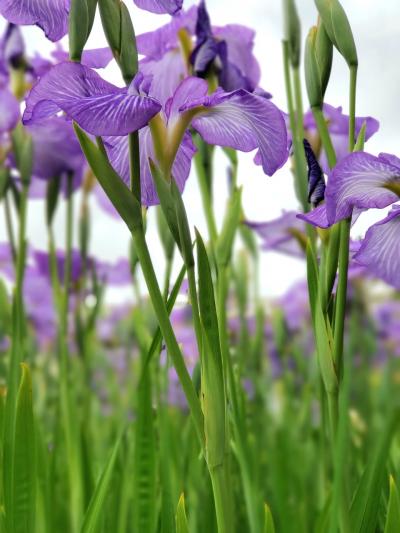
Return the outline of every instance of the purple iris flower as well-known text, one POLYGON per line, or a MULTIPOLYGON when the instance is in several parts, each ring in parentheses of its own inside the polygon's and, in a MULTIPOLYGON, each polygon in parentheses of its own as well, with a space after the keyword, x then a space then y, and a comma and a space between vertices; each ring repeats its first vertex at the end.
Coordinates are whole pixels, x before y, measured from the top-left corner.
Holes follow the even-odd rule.
MULTIPOLYGON (((129 172, 126 134, 140 129, 142 176, 142 199, 144 206, 159 203, 148 166, 148 157, 156 158, 150 131, 145 126, 161 109, 161 104, 147 93, 150 80, 139 73, 128 88, 120 89, 102 79, 97 73, 82 65, 74 63, 61 63, 40 79, 29 95, 23 119, 25 124, 32 124, 53 115, 61 109, 84 129, 94 135, 103 136, 111 162, 124 180, 128 179, 129 172)), ((281 111, 269 100, 241 89, 228 93, 220 89, 209 96, 207 82, 198 78, 190 77, 181 82, 172 97, 165 103, 162 119, 162 143, 166 151, 172 153, 171 170, 181 192, 190 170, 190 162, 195 150, 188 131, 190 125, 200 134, 207 143, 228 147, 246 152, 257 149, 265 173, 271 175, 286 162, 288 156, 286 127, 281 111)))
POLYGON ((70 0, 0 0, 0 14, 10 22, 14 24, 23 25, 37 25, 43 30, 47 38, 53 41, 58 41, 68 32, 68 16, 70 5, 70 0))
POLYGON ((304 257, 304 255, 307 238, 305 231, 305 223, 297 217, 296 212, 289 211, 284 213, 276 219, 266 222, 254 222, 246 221, 246 224, 258 234, 262 240, 262 249, 266 251, 277 251, 289 255, 297 257, 304 257))
POLYGON ((142 34, 137 37, 138 52, 146 57, 140 61, 140 69, 146 75, 150 75, 154 78, 150 93, 164 104, 171 95, 178 85, 186 76, 190 75, 190 66, 181 51, 180 36, 185 35, 191 45, 193 37, 197 36, 196 45, 192 54, 193 72, 204 77, 212 62, 216 70, 221 87, 227 91, 243 88, 252 92, 257 88, 260 78, 260 69, 258 63, 253 54, 254 38, 254 31, 244 26, 231 24, 223 27, 211 27, 205 6, 202 2, 199 7, 193 6, 187 11, 174 16, 170 22, 153 32, 142 34))
POLYGON ((382 220, 370 227, 367 232, 358 252, 355 254, 354 259, 359 263, 364 266, 377 277, 382 279, 399 290, 400 288, 400 205, 394 205, 388 215, 382 220))
POLYGON ((21 32, 19 27, 13 24, 8 24, 4 33, 0 40, 0 73, 8 79, 9 68, 19 68, 24 63, 25 45, 21 32))
POLYGON ((329 176, 325 194, 326 203, 301 218, 317 226, 327 227, 341 220, 367 209, 374 208, 384 208, 396 202, 399 198, 400 176, 400 159, 390 154, 382 153, 377 157, 364 152, 355 152, 348 155, 338 163, 329 176))
POLYGON ((181 10, 183 4, 183 0, 134 0, 134 3, 140 8, 156 14, 168 14, 173 15, 181 10))
MULTIPOLYGON (((323 112, 328 125, 329 131, 336 154, 337 161, 340 162, 348 153, 349 117, 342 112, 342 107, 334 107, 328 104, 324 104, 323 108, 323 112)), ((366 127, 365 140, 367 141, 379 130, 379 122, 375 119, 371 117, 356 117, 355 128, 356 139, 365 121, 366 127)), ((318 132, 316 124, 311 109, 305 114, 304 121, 304 126, 306 133, 308 139, 312 141, 318 132)), ((322 150, 319 159, 322 168, 325 173, 329 175, 329 167, 324 150, 322 150)))
POLYGON ((218 75, 219 84, 224 90, 229 91, 242 88, 251 92, 255 90, 260 80, 260 71, 259 66, 252 53, 254 35, 253 31, 240 25, 229 25, 222 28, 212 28, 204 0, 199 4, 196 28, 196 45, 191 55, 190 60, 195 75, 204 78, 212 71, 218 75))

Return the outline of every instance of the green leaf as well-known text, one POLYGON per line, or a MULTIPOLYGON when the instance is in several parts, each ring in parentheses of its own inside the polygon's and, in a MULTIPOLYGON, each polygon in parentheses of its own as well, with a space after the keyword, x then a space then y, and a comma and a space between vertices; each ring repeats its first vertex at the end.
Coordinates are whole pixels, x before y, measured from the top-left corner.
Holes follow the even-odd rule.
POLYGON ((374 533, 376 529, 381 494, 385 477, 385 469, 388 458, 391 442, 399 423, 400 413, 397 409, 387 418, 374 451, 374 452, 367 465, 360 481, 350 509, 350 521, 351 531, 355 531, 359 533, 374 533))
POLYGON ((366 131, 366 121, 364 121, 361 128, 356 141, 353 152, 359 151, 363 151, 364 150, 366 131))
POLYGON ((185 503, 184 494, 182 493, 179 500, 177 508, 176 517, 176 533, 189 533, 189 529, 188 524, 185 508, 185 503))
POLYGON ((68 34, 69 38, 69 42, 70 60, 79 62, 81 59, 82 53, 88 37, 89 19, 89 14, 87 0, 71 0, 69 14, 69 30, 68 34))
POLYGON ((400 530, 400 499, 397 487, 394 480, 392 476, 390 476, 390 493, 386 521, 384 533, 398 533, 400 530))
POLYGON ((99 526, 105 502, 110 490, 112 478, 118 454, 121 441, 120 437, 116 443, 112 452, 97 483, 94 493, 91 499, 87 510, 85 514, 81 530, 81 533, 97 533, 99 530, 99 526))
POLYGON ((138 393, 137 416, 135 432, 134 467, 133 480, 134 484, 133 491, 133 517, 134 531, 141 531, 150 533, 154 532, 156 521, 157 506, 156 501, 156 463, 154 418, 152 404, 151 368, 147 366, 143 374, 138 393))
POLYGON ((188 270, 194 266, 193 247, 188 220, 185 207, 182 198, 181 194, 174 180, 172 180, 171 187, 172 196, 174 201, 177 222, 179 231, 179 235, 181 246, 182 256, 188 270))
POLYGON ((142 221, 141 206, 119 176, 112 167, 104 153, 93 143, 82 129, 76 124, 74 124, 75 131, 86 158, 94 174, 110 200, 131 232, 142 227, 143 223, 142 221))
POLYGON ((269 507, 265 502, 264 511, 264 517, 265 515, 264 522, 264 533, 275 533, 275 528, 273 518, 269 507))
POLYGON ((222 464, 225 451, 225 434, 226 422, 225 393, 223 375, 223 369, 217 316, 211 271, 207 254, 201 235, 196 231, 198 276, 199 282, 199 307, 203 333, 202 352, 201 360, 202 364, 202 404, 204 416, 204 423, 206 442, 207 461, 210 468, 222 464))
POLYGON ((13 450, 13 464, 10 506, 6 508, 6 521, 8 531, 15 533, 29 533, 34 530, 35 514, 36 474, 35 439, 32 398, 32 384, 30 371, 28 365, 21 363, 22 375, 16 400, 14 445, 13 450))
POLYGON ((61 181, 60 177, 55 177, 48 182, 46 194, 46 221, 48 226, 51 226, 58 202, 60 189, 61 181))

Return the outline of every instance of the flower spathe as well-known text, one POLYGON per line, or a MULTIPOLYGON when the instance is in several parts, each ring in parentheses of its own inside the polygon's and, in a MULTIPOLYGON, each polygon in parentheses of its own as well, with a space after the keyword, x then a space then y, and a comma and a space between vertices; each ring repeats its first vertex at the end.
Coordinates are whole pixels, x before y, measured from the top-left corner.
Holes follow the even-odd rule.
POLYGON ((68 16, 70 5, 70 0, 0 0, 0 14, 11 23, 21 25, 36 25, 42 29, 48 39, 54 42, 59 40, 68 32, 68 16))
POLYGON ((31 91, 27 99, 26 108, 23 117, 24 124, 28 125, 54 115, 61 110, 89 133, 96 135, 126 135, 145 126, 152 117, 159 112, 161 106, 155 99, 139 94, 134 79, 129 87, 119 88, 101 78, 96 72, 81 64, 69 62, 64 62, 55 66, 41 78, 31 91))
POLYGON ((367 267, 370 272, 400 290, 400 205, 395 205, 385 218, 369 228, 359 250, 354 257, 357 262, 367 267))

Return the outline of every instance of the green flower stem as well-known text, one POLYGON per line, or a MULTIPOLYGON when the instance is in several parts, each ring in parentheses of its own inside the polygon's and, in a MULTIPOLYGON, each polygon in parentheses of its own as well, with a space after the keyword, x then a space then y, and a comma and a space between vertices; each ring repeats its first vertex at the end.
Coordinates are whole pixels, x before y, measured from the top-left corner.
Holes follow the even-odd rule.
POLYGON ((202 198, 203 208, 206 220, 210 240, 213 246, 217 239, 218 234, 217 227, 213 210, 212 201, 210 195, 208 184, 207 170, 203 167, 201 154, 199 151, 195 156, 195 163, 201 195, 202 198))
POLYGON ((177 373, 188 402, 197 434, 202 447, 204 450, 205 443, 203 417, 201 406, 191 379, 184 362, 183 356, 176 339, 168 314, 163 297, 160 290, 145 238, 143 228, 138 228, 132 232, 135 248, 142 270, 157 319, 169 353, 173 361, 174 366, 177 373))
POLYGON ((219 465, 210 469, 210 473, 213 490, 215 508, 217 520, 218 533, 230 533, 234 530, 232 522, 232 516, 229 495, 231 488, 227 482, 226 471, 225 467, 223 465, 219 465))
MULTIPOLYGON (((71 521, 71 532, 78 532, 83 514, 83 489, 82 485, 78 427, 73 398, 73 389, 70 378, 68 338, 68 327, 69 293, 71 278, 71 261, 73 234, 73 201, 72 182, 73 176, 69 174, 67 185, 66 235, 66 240, 64 278, 64 287, 60 294, 59 320, 60 366, 60 398, 68 466, 68 475, 71 521)), ((49 260, 53 261, 53 280, 58 277, 54 246, 52 250, 53 257, 49 260)))
POLYGON ((4 197, 5 222, 8 239, 11 249, 13 262, 16 264, 17 253, 16 249, 14 232, 10 204, 7 192, 4 197))
POLYGON ((288 42, 283 40, 283 51, 284 73, 290 128, 292 132, 294 149, 294 162, 296 181, 296 191, 304 211, 309 211, 308 198, 308 181, 305 156, 303 145, 302 124, 302 120, 300 82, 297 69, 297 79, 295 72, 294 76, 297 87, 296 94, 297 112, 297 121, 296 118, 296 106, 294 101, 292 84, 289 60, 288 42), (299 118, 301 113, 301 120, 299 118))
POLYGON ((324 148, 327 156, 328 164, 331 169, 336 165, 336 155, 330 136, 326 120, 320 107, 312 107, 313 116, 316 122, 319 134, 324 148))
MULTIPOLYGON (((351 222, 351 217, 340 222, 339 272, 338 285, 336 299, 334 333, 334 345, 333 349, 334 357, 334 361, 339 373, 339 379, 342 372, 343 362, 343 340, 344 334, 345 312, 347 292, 349 254, 349 245, 351 222)), ((355 119, 356 97, 357 67, 350 68, 350 89, 349 106, 350 110, 349 117, 349 151, 353 151, 355 140, 355 119)))
POLYGON ((140 164, 139 141, 138 132, 134 132, 128 135, 129 142, 130 172, 130 188, 135 197, 141 205, 141 192, 140 169, 140 164))

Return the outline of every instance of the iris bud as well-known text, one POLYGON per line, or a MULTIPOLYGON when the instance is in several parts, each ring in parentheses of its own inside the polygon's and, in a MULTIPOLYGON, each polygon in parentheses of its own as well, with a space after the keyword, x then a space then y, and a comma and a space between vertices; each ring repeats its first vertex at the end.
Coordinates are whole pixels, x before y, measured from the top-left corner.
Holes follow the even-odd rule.
POLYGON ((99 5, 102 24, 108 43, 119 66, 124 79, 127 84, 131 82, 138 70, 138 61, 135 34, 129 12, 125 4, 119 0, 99 0, 99 5))
POLYGON ((93 25, 97 2, 97 0, 71 0, 69 19, 69 42, 70 60, 80 62, 83 50, 88 38, 93 25))
POLYGON ((343 8, 338 0, 315 0, 315 3, 325 27, 330 40, 349 65, 349 67, 354 67, 358 65, 358 61, 357 52, 350 24, 343 8))
POLYGON ((322 107, 324 97, 330 75, 332 63, 332 44, 328 38, 323 23, 320 22, 318 27, 314 26, 311 28, 306 40, 305 57, 305 72, 306 84, 309 100, 311 107, 322 107))
POLYGON ((284 31, 285 35, 284 39, 288 42, 289 48, 289 58, 291 63, 294 68, 298 67, 300 63, 301 41, 301 31, 300 22, 294 0, 284 0, 284 31))

